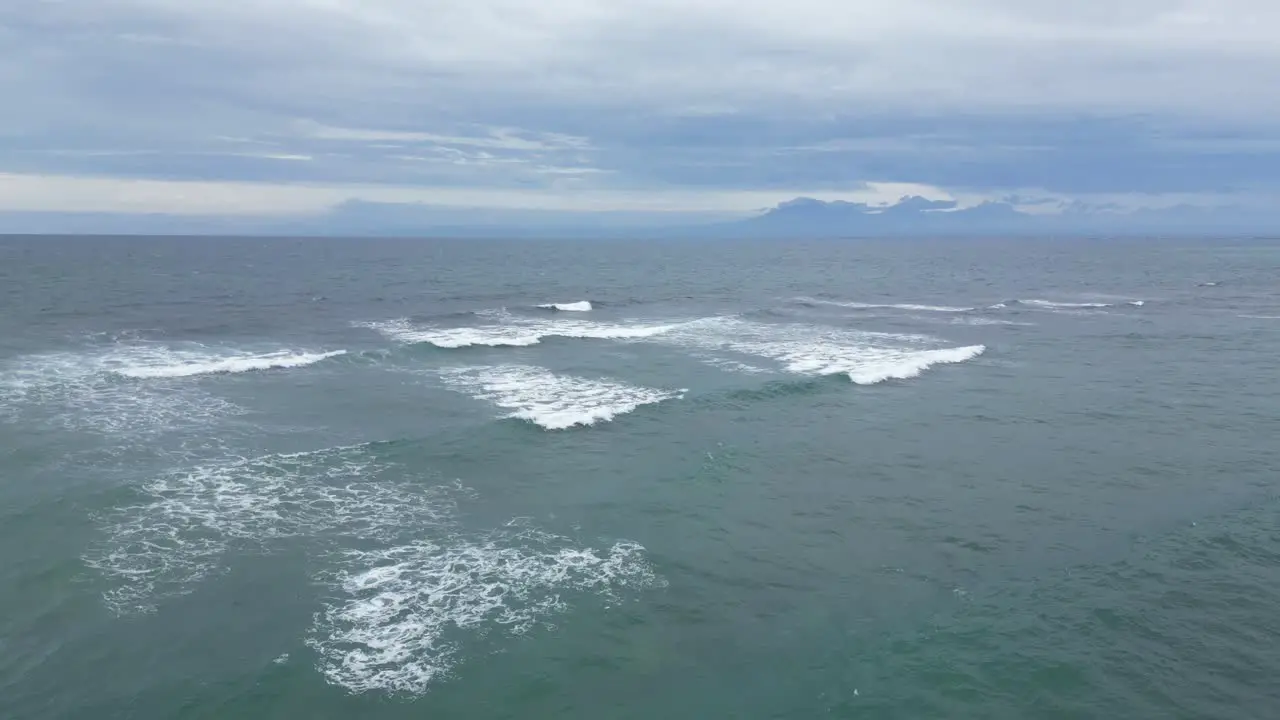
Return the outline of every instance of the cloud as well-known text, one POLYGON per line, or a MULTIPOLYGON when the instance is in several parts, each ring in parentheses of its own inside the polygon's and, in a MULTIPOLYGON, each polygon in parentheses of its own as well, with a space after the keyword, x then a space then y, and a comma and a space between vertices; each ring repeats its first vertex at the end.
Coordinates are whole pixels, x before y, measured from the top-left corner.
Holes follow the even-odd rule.
POLYGON ((615 203, 650 192, 661 206, 683 192, 713 206, 771 205, 791 190, 842 197, 876 181, 942 187, 956 196, 992 197, 1027 188, 1072 195, 1255 192, 1280 186, 1280 7, 1270 0, 1118 0, 1072 4, 1042 0, 875 0, 630 0, 442 0, 425 4, 417 0, 61 0, 0 5, 0 95, 19 99, 0 113, 0 171, 24 177, 132 181, 215 182, 220 187, 281 186, 282 197, 317 197, 317 187, 418 187, 438 198, 444 189, 496 201, 517 192, 553 206, 579 204, 573 195, 615 203))

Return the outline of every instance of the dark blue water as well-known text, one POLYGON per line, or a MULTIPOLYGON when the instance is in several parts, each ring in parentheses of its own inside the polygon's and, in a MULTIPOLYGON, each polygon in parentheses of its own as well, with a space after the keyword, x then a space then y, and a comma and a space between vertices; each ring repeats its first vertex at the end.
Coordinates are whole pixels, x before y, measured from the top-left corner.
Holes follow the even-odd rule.
POLYGON ((1274 491, 1280 460, 1280 242, 1228 240, 652 242, 66 238, 0 239, 0 718, 710 718, 1272 718, 1280 704, 1280 510, 1274 491))

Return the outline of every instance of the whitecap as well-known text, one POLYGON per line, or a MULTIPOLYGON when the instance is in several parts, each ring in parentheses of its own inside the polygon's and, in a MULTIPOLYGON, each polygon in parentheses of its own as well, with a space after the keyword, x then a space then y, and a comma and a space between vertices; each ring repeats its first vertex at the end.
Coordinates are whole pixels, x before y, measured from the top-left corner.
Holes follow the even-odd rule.
POLYGON ((775 360, 788 373, 814 376, 844 374, 858 384, 915 377, 928 367, 971 359, 985 351, 985 346, 939 347, 942 341, 926 335, 870 332, 812 326, 753 323, 731 318, 720 318, 713 321, 691 324, 682 331, 662 339, 705 350, 719 350, 775 360))
POLYGON ((961 363, 977 357, 987 351, 984 345, 969 346, 903 353, 885 352, 878 357, 874 354, 858 360, 852 368, 840 371, 846 373, 852 382, 864 385, 876 384, 894 379, 908 379, 917 377, 924 371, 936 365, 961 363))
POLYGON ((629 385, 617 382, 555 374, 545 368, 512 365, 447 369, 440 376, 450 386, 512 412, 507 417, 523 419, 550 430, 566 429, 578 425, 590 425, 628 413, 641 406, 681 397, 685 391, 662 390, 629 385))
POLYGON ((549 337, 613 340, 636 340, 660 335, 679 327, 680 323, 646 324, 616 324, 598 323, 575 320, 540 320, 516 318, 504 313, 493 317, 497 324, 449 328, 416 325, 406 319, 363 324, 394 341, 406 344, 430 344, 443 349, 453 349, 477 346, 498 347, 521 347, 534 345, 549 337))
POLYGON ((346 354, 345 350, 311 353, 284 350, 276 352, 259 354, 237 353, 225 355, 217 353, 182 351, 168 351, 155 358, 128 358, 117 367, 112 367, 112 371, 123 376, 137 379, 156 378, 176 378, 210 374, 231 374, 274 369, 283 369, 303 367, 346 354))
POLYGON ((587 312, 593 309, 592 304, 588 301, 578 301, 567 303, 552 303, 542 304, 537 307, 544 309, 549 309, 564 312, 587 312))
POLYGON ((795 299, 799 302, 856 309, 890 309, 908 311, 952 313, 970 312, 977 309, 973 307, 919 304, 915 303, 888 303, 884 304, 844 301, 825 300, 804 297, 795 299))
POLYGON ((222 417, 243 413, 244 409, 203 389, 190 386, 176 386, 162 378, 155 382, 135 383, 113 371, 119 367, 137 367, 141 357, 154 357, 156 352, 153 348, 126 347, 105 352, 61 352, 17 357, 0 362, 0 419, 48 424, 72 431, 89 431, 112 435, 132 435, 161 433, 176 429, 207 425, 222 417))

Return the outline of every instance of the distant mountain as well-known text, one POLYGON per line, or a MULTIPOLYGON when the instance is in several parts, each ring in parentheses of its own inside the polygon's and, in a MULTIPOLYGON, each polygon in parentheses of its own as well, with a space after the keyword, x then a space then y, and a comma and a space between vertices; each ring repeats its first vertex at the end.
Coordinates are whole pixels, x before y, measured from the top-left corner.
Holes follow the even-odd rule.
POLYGON ((433 207, 414 203, 345 202, 315 215, 275 216, 196 216, 90 213, 0 213, 1 233, 363 236, 631 239, 643 238, 872 237, 996 235, 1198 235, 1228 234, 1262 236, 1280 234, 1280 214, 1270 208, 1177 206, 1136 210, 1105 204, 1070 203, 1051 212, 1023 212, 1017 198, 961 208, 954 202, 907 196, 888 207, 841 201, 825 202, 804 196, 785 202, 746 220, 654 213, 522 211, 433 207))
POLYGON ((1008 203, 990 202, 967 208, 960 208, 953 201, 937 201, 917 196, 907 196, 890 206, 875 206, 863 203, 840 201, 827 202, 803 197, 782 203, 761 215, 736 224, 738 228, 750 235, 766 234, 861 236, 883 235, 985 232, 1008 232, 1031 229, 1037 224, 1035 216, 1020 212, 1008 203))
POLYGON ((962 209, 954 201, 937 201, 917 196, 905 196, 888 207, 841 201, 829 202, 803 197, 784 202, 756 217, 720 226, 723 234, 749 236, 832 237, 858 237, 923 235, 1137 233, 1158 233, 1179 234, 1229 232, 1272 233, 1280 230, 1280 217, 1273 213, 1254 209, 1227 207, 1210 208, 1186 205, 1155 209, 1128 210, 1112 205, 1093 205, 1077 202, 1050 213, 1021 212, 1012 202, 990 201, 962 209))

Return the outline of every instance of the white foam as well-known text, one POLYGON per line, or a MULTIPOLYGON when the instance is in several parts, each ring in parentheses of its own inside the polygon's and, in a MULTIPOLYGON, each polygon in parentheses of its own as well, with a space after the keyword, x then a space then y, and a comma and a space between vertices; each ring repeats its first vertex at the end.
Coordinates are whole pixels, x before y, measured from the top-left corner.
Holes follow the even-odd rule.
POLYGON ((846 374, 855 382, 863 384, 897 378, 914 378, 930 366, 970 359, 985 351, 984 345, 959 348, 939 347, 941 340, 924 335, 867 332, 805 325, 752 323, 732 318, 719 318, 691 324, 683 330, 662 338, 706 350, 724 350, 771 359, 781 364, 786 372, 804 375, 823 375, 846 374))
POLYGON ((892 309, 910 311, 953 313, 973 312, 976 308, 972 307, 933 305, 908 303, 882 304, 842 301, 833 301, 803 297, 797 298, 797 302, 834 306, 855 309, 892 309))
POLYGON ((1034 326, 1036 323, 1015 321, 1002 319, 977 316, 969 317, 956 317, 949 320, 950 324, 977 326, 1034 326))
POLYGON ((307 453, 224 460, 151 478, 136 489, 138 500, 115 509, 98 518, 104 538, 86 553, 83 561, 114 585, 103 594, 106 604, 118 613, 152 610, 159 599, 187 593, 201 580, 224 569, 223 555, 233 545, 256 545, 270 540, 307 535, 342 535, 369 540, 393 541, 405 534, 444 523, 451 517, 455 494, 461 488, 427 487, 418 482, 396 482, 383 477, 386 467, 377 463, 361 448, 340 448, 307 453))
POLYGON ((918 376, 925 370, 936 365, 960 363, 978 357, 987 349, 982 345, 969 346, 898 354, 889 351, 878 358, 870 357, 860 359, 855 368, 844 370, 853 383, 865 385, 875 384, 894 379, 910 379, 918 376))
POLYGON ((683 391, 670 391, 633 386, 615 382, 560 375, 538 367, 508 365, 504 366, 452 369, 444 371, 441 376, 447 384, 512 412, 507 416, 529 421, 551 430, 567 429, 576 425, 591 425, 632 411, 641 406, 683 396, 683 391))
POLYGON ((565 312, 585 312, 590 311, 594 308, 588 300, 568 303, 552 303, 542 304, 537 307, 547 309, 565 312))
POLYGON ((112 370, 118 374, 133 378, 176 378, 210 374, 228 374, 275 369, 296 368, 314 364, 324 360, 346 354, 345 350, 314 353, 287 351, 259 354, 235 354, 224 356, 200 352, 178 351, 170 352, 155 360, 129 360, 127 365, 112 370))
POLYGON ((364 324, 392 340, 407 344, 427 343, 441 348, 450 349, 477 346, 502 347, 520 347, 534 345, 549 337, 615 340, 631 340, 647 338, 666 333, 678 327, 681 323, 625 325, 587 322, 578 320, 540 320, 516 318, 504 313, 492 317, 500 324, 456 328, 420 327, 405 319, 364 324))
POLYGON ((148 357, 169 356, 166 351, 144 346, 126 346, 105 351, 78 353, 66 352, 24 356, 0 362, 0 418, 48 424, 74 431, 85 430, 115 435, 139 435, 208 424, 219 418, 244 412, 242 408, 199 388, 188 386, 176 387, 162 380, 140 384, 128 381, 113 370, 123 367, 136 367, 148 357))
POLYGON ((1125 305, 1136 307, 1142 307, 1147 303, 1143 300, 1131 300, 1120 302, 1065 302, 1040 299, 1028 299, 1020 302, 1027 305, 1051 309, 1099 309, 1117 307, 1125 305))
POLYGON ((510 636, 524 633, 569 607, 568 593, 600 596, 616 602, 619 589, 648 587, 659 583, 638 544, 620 541, 605 552, 575 547, 566 539, 538 531, 506 529, 475 539, 456 537, 443 542, 420 541, 383 550, 351 552, 335 579, 341 595, 318 615, 307 644, 319 654, 319 668, 329 682, 355 693, 378 691, 416 695, 426 692, 432 683, 448 675, 464 657, 457 633, 470 630, 477 638, 492 628, 510 636))
POLYGON ((386 322, 370 323, 366 325, 394 341, 406 344, 416 344, 425 343, 449 349, 477 346, 508 346, 517 347, 538 344, 542 336, 529 328, 504 326, 449 328, 418 327, 405 318, 386 322))
POLYGON ((1236 316, 1243 319, 1252 319, 1271 320, 1280 319, 1280 315, 1258 315, 1243 314, 1236 316))

